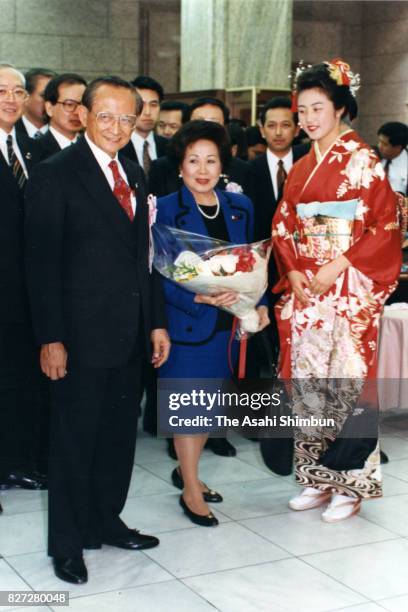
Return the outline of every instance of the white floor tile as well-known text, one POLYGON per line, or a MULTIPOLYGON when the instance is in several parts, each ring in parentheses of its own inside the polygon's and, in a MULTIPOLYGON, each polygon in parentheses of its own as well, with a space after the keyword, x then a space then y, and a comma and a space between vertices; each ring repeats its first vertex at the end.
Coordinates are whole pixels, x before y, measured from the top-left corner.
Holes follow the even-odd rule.
POLYGON ((59 580, 54 574, 50 558, 41 553, 15 556, 7 559, 11 566, 36 590, 69 590, 72 598, 84 595, 100 593, 104 591, 108 591, 165 581, 172 578, 168 573, 149 558, 143 552, 122 550, 111 547, 104 547, 100 551, 86 551, 84 555, 89 575, 88 583, 81 585, 70 585, 59 580))
MULTIPOLYGON (((160 533, 173 530, 190 528, 194 526, 185 514, 179 504, 179 497, 181 492, 170 495, 149 496, 142 498, 132 498, 128 500, 121 516, 127 525, 132 528, 136 528, 142 532, 156 535, 160 533)), ((213 504, 211 506, 219 521, 226 522, 231 519, 223 515, 221 505, 223 504, 213 504)), ((174 487, 172 491, 177 491, 174 487)))
POLYGON ((362 505, 363 516, 381 526, 396 534, 403 536, 408 536, 408 523, 407 519, 408 513, 408 495, 398 495, 368 502, 362 505))
POLYGON ((167 482, 145 470, 143 467, 136 465, 133 471, 128 496, 128 498, 158 494, 163 493, 174 493, 174 487, 167 482))
POLYGON ((397 540, 370 544, 313 555, 309 555, 303 558, 309 564, 333 577, 340 582, 360 593, 370 599, 376 601, 385 598, 408 594, 408 541, 401 539, 397 540))
POLYGON ((408 459, 403 460, 394 460, 387 464, 382 466, 382 469, 384 473, 401 479, 408 482, 408 459))
POLYGON ((148 461, 159 461, 162 459, 167 458, 167 441, 163 438, 155 438, 151 436, 141 435, 139 433, 136 445, 135 462, 137 464, 141 464, 148 461))
POLYGON ((386 436, 388 435, 380 437, 380 444, 381 448, 387 455, 390 461, 401 459, 408 459, 408 440, 404 439, 394 436, 386 436))
POLYGON ((20 590, 25 591, 30 589, 21 577, 17 575, 15 571, 4 559, 0 559, 0 591, 7 591, 20 590))
POLYGON ((398 597, 389 599, 384 599, 377 602, 384 608, 390 612, 406 612, 408 609, 408 595, 398 597))
MULTIPOLYGON (((265 479, 265 472, 233 457, 220 457, 213 454, 209 456, 203 455, 200 460, 199 469, 200 478, 211 488, 218 484, 254 480, 261 479, 265 479)), ((154 474, 170 482, 170 476, 174 467, 166 461, 161 462, 145 463, 143 467, 154 474)))
POLYGON ((291 511, 287 514, 239 521, 253 531, 265 537, 275 544, 297 556, 317 552, 321 552, 361 544, 396 538, 394 534, 359 517, 354 517, 348 521, 342 522, 335 525, 330 525, 321 521, 321 509, 299 512, 291 511))
MULTIPOLYGON (((76 598, 70 602, 70 612, 133 612, 137 611, 143 612, 215 612, 214 607, 205 601, 180 582, 174 580, 170 582, 166 582, 91 596, 76 598)), ((61 608, 55 608, 56 612, 61 608)))
POLYGON ((267 474, 271 476, 276 476, 265 464, 263 460, 259 449, 259 445, 255 445, 248 449, 241 452, 237 456, 238 459, 263 471, 267 474))
POLYGON ((341 608, 340 610, 336 609, 336 612, 381 612, 381 610, 384 612, 384 608, 380 605, 373 602, 369 603, 345 608, 341 608))
POLYGON ((219 506, 223 513, 235 520, 282 513, 289 512, 288 501, 293 494, 295 490, 294 486, 275 478, 268 478, 264 480, 260 480, 220 485, 219 489, 223 496, 224 500, 219 506))
POLYGON ((7 516, 13 514, 47 510, 48 492, 46 491, 33 491, 21 489, 10 489, 0 492, 0 502, 3 508, 4 514, 3 516, 7 516))
POLYGON ((315 570, 297 559, 289 559, 252 567, 247 567, 220 573, 193 577, 182 580, 222 612, 321 612, 361 603, 367 600, 361 596, 320 572, 315 570))
POLYGON ((383 473, 383 496, 386 497, 405 494, 408 494, 408 481, 404 481, 398 478, 396 478, 388 474, 383 473))
POLYGON ((0 555, 7 556, 30 552, 41 551, 46 551, 47 512, 38 511, 36 512, 29 512, 22 514, 17 514, 7 515, 6 511, 0 518, 0 555))
POLYGON ((160 547, 145 551, 150 557, 177 577, 186 577, 208 572, 215 572, 226 569, 271 561, 283 558, 290 555, 264 539, 235 523, 227 523, 214 528, 199 527, 188 530, 163 534, 160 547))

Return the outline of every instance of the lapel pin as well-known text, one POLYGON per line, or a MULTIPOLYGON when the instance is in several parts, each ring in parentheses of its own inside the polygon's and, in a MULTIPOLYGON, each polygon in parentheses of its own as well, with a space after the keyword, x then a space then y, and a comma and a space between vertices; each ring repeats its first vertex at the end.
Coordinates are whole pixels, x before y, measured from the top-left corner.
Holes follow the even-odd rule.
POLYGON ((233 221, 236 221, 240 219, 241 217, 238 215, 232 215, 231 218, 233 221))
POLYGON ((32 154, 29 152, 27 152, 25 156, 26 159, 29 160, 32 158, 32 154))

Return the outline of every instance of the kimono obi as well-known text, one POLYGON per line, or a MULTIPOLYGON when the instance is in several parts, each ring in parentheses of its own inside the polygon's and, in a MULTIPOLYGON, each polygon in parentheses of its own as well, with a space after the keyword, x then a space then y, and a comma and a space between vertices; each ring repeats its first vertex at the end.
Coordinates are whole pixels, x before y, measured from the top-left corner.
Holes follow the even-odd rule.
POLYGON ((340 255, 349 249, 352 243, 353 224, 358 203, 358 199, 343 201, 301 203, 296 206, 299 229, 299 237, 297 246, 300 256, 321 260, 330 260, 340 255))

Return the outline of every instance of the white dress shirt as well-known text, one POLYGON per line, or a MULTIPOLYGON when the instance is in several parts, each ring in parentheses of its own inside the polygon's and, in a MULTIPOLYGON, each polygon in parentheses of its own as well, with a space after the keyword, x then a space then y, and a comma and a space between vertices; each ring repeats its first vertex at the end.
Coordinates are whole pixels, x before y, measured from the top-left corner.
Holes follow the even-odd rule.
MULTIPOLYGON (((27 178, 28 178, 28 174, 26 166, 24 160, 23 156, 17 144, 15 128, 14 127, 10 133, 12 137, 12 141, 13 147, 15 154, 19 161, 22 167, 27 178)), ((2 154, 8 165, 9 165, 9 161, 7 147, 7 137, 10 135, 1 128, 0 129, 0 150, 2 154)))
POLYGON ((41 132, 41 134, 45 134, 48 130, 48 124, 43 125, 41 128, 36 127, 27 117, 23 115, 22 117, 22 121, 26 129, 27 133, 30 138, 35 138, 37 133, 37 132, 41 132))
POLYGON ((293 153, 292 149, 288 152, 286 156, 282 158, 278 157, 270 151, 268 147, 267 154, 267 160, 272 182, 274 192, 276 201, 278 198, 277 176, 278 168, 278 164, 281 159, 283 162, 283 166, 287 174, 288 174, 293 165, 293 153))
POLYGON ((53 135, 61 149, 62 150, 75 143, 78 137, 78 135, 72 140, 71 140, 51 126, 49 128, 50 133, 53 135))
MULTIPOLYGON (((408 153, 405 148, 397 157, 393 159, 389 165, 388 170, 388 178, 391 185, 393 191, 397 191, 407 195, 408 164, 408 153)), ((383 167, 385 167, 387 160, 383 159, 382 162, 383 167)))
POLYGON ((149 144, 148 148, 149 156, 152 161, 157 159, 157 155, 156 144, 154 138, 154 133, 155 132, 151 131, 146 139, 143 138, 134 130, 131 137, 131 141, 135 149, 139 164, 143 169, 143 150, 145 139, 149 144))
MULTIPOLYGON (((113 159, 104 151, 91 141, 86 132, 85 135, 85 139, 88 144, 107 180, 112 191, 114 188, 114 180, 112 171, 109 165, 111 161, 116 161, 122 179, 129 185, 126 174, 120 162, 117 153, 114 159, 113 159)), ((131 204, 134 215, 136 211, 136 199, 134 191, 134 187, 131 186, 132 190, 131 200, 131 204)))

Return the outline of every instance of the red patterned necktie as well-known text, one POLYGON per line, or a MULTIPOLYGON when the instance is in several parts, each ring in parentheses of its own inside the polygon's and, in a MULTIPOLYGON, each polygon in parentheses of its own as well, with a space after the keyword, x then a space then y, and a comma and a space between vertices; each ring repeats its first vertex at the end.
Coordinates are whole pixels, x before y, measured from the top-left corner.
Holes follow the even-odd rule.
POLYGON ((131 198, 132 190, 120 174, 117 162, 114 160, 109 163, 109 166, 112 172, 114 181, 114 186, 113 193, 121 206, 124 210, 132 222, 134 218, 134 215, 131 202, 131 198))
POLYGON ((283 195, 283 190, 285 181, 287 177, 287 174, 285 170, 283 161, 281 158, 278 163, 277 177, 277 181, 278 195, 277 201, 280 201, 283 195))

